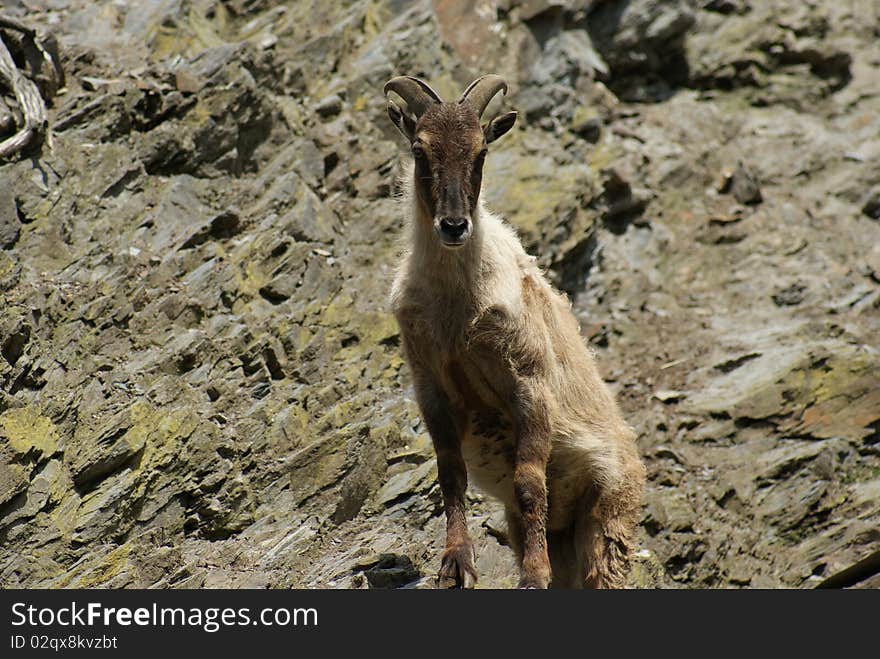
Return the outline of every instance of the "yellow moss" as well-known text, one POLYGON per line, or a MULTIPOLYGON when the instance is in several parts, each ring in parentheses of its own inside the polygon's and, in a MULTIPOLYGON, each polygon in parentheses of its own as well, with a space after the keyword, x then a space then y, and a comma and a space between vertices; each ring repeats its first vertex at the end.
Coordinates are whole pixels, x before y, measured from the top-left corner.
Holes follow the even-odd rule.
POLYGON ((192 434, 199 422, 197 416, 187 409, 180 409, 169 411, 157 409, 142 401, 132 404, 131 413, 132 426, 126 434, 126 439, 133 445, 143 444, 144 448, 141 464, 152 466, 174 456, 179 449, 178 440, 192 434))
POLYGON ((382 27, 389 17, 389 13, 384 3, 372 1, 367 4, 364 15, 363 33, 367 41, 372 40, 382 29, 382 27))
POLYGON ((270 333, 276 337, 284 336, 295 327, 288 316, 283 317, 274 319, 271 325, 270 333))
POLYGON ((602 141, 591 150, 587 160, 588 167, 595 172, 598 172, 613 165, 622 155, 619 148, 606 142, 602 141))
POLYGON ((153 58, 157 60, 166 59, 175 55, 187 55, 224 44, 231 40, 237 40, 229 31, 228 13, 222 3, 210 3, 213 11, 211 18, 206 15, 207 6, 203 3, 197 3, 190 7, 188 14, 182 22, 170 24, 156 24, 147 28, 153 58))
POLYGON ((398 354, 394 354, 388 361, 388 368, 383 372, 382 377, 387 378, 394 377, 396 374, 404 364, 403 358, 398 354))
POLYGON ((573 112, 571 124, 575 126, 586 122, 599 116, 598 110, 594 106, 586 105, 584 106, 578 106, 573 112))
POLYGON ((329 326, 345 325, 347 326, 351 318, 351 308, 353 304, 353 299, 345 293, 341 293, 334 298, 324 311, 323 318, 324 323, 329 326))
POLYGON ((652 552, 642 550, 633 557, 630 574, 627 580, 629 586, 634 588, 647 589, 662 587, 666 581, 665 570, 662 564, 652 552))
POLYGON ((16 464, 7 464, 4 462, 0 462, 0 502, 7 502, 11 500, 15 494, 22 492, 27 488, 29 472, 23 466, 16 464))
POLYGON ((54 505, 61 504, 66 498, 70 497, 73 490, 73 484, 70 476, 66 468, 61 470, 58 476, 49 482, 49 502, 54 505))
POLYGON ((254 297, 259 296, 259 290, 271 280, 271 275, 264 272, 259 263, 260 255, 268 250, 268 242, 278 239, 273 233, 265 236, 259 236, 254 240, 247 243, 239 249, 231 251, 228 255, 231 263, 234 267, 233 272, 238 289, 247 296, 254 297))
POLYGON ((207 48, 219 46, 226 43, 221 34, 226 32, 228 15, 222 3, 211 3, 212 18, 208 19, 204 6, 192 5, 190 9, 188 18, 191 29, 202 44, 207 48))
POLYGON ((164 59, 174 55, 183 54, 187 53, 192 44, 192 37, 184 31, 175 26, 159 26, 154 29, 150 45, 154 59, 164 59))
POLYGON ((358 317, 356 330, 365 345, 371 346, 398 334, 398 326, 394 317, 390 314, 378 312, 372 312, 363 314, 358 317))
POLYGON ((70 487, 66 492, 57 491, 53 486, 53 498, 57 496, 61 498, 61 503, 51 511, 50 516, 52 522, 58 529, 62 536, 67 539, 71 536, 77 526, 78 514, 81 499, 70 487))
POLYGON ((183 121, 185 125, 199 126, 204 124, 211 119, 212 114, 211 109, 208 104, 201 100, 199 100, 184 117, 183 121))
POLYGON ((44 199, 38 203, 33 207, 31 216, 32 220, 32 223, 48 218, 49 214, 55 205, 51 199, 44 199))
POLYGON ((292 458, 291 489, 297 499, 301 501, 337 480, 345 463, 346 455, 344 448, 345 437, 341 434, 326 435, 299 450, 292 458), (307 463, 308 469, 296 468, 307 463))
POLYGON ((314 334, 306 327, 300 327, 297 332, 294 347, 297 351, 304 349, 307 346, 314 336, 314 334))
POLYGON ((293 443, 294 447, 299 445, 303 438, 307 436, 307 431, 310 424, 310 418, 308 412, 299 404, 294 404, 289 408, 285 425, 284 426, 284 433, 293 443))
POLYGON ((106 586, 106 582, 121 573, 127 565, 131 550, 127 544, 123 544, 110 552, 97 562, 90 562, 86 564, 89 571, 83 575, 74 572, 70 573, 59 583, 59 587, 66 587, 70 585, 79 577, 74 584, 79 588, 92 588, 106 586))
POLYGON ((258 296, 260 288, 267 284, 270 279, 254 262, 249 262, 244 265, 244 276, 239 281, 241 291, 246 294, 253 296, 258 296))
POLYGON ((567 167, 556 168, 554 178, 547 178, 546 163, 536 159, 521 159, 514 169, 513 177, 520 184, 508 188, 509 199, 508 206, 515 209, 515 223, 523 230, 537 235, 539 222, 552 215, 559 202, 569 201, 580 186, 578 182, 580 174, 577 168, 567 167))
POLYGON ((11 447, 16 453, 24 455, 32 451, 38 451, 42 457, 48 457, 57 451, 58 437, 57 428, 51 420, 38 414, 34 408, 28 407, 9 409, 0 416, 0 424, 8 440, 11 447))
POLYGON ((325 312, 323 299, 314 298, 306 303, 303 309, 303 317, 316 316, 322 316, 325 312))
POLYGON ((329 428, 338 428, 344 426, 352 420, 360 407, 360 403, 355 399, 349 399, 340 402, 333 406, 331 409, 321 420, 323 425, 329 423, 329 428))
POLYGON ((368 100, 366 96, 362 95, 357 97, 353 104, 352 108, 353 112, 362 112, 367 108, 368 104, 368 100))
POLYGON ((356 385, 362 381, 363 361, 359 359, 354 362, 344 366, 338 376, 345 382, 351 385, 356 385))
MULTIPOLYGON (((143 446, 143 452, 138 467, 133 467, 131 485, 128 496, 135 500, 142 498, 147 488, 151 486, 153 480, 148 476, 162 471, 164 465, 169 464, 175 460, 181 450, 183 440, 191 435, 199 424, 200 420, 196 414, 187 408, 171 410, 158 409, 143 401, 134 402, 130 409, 131 427, 124 437, 130 444, 143 446)), ((75 532, 75 523, 68 524, 57 518, 56 523, 65 535, 75 532)), ((78 504, 70 517, 80 519, 83 511, 78 504)))
POLYGON ((14 260, 4 253, 0 252, 0 278, 4 277, 12 273, 16 267, 16 263, 14 260))
POLYGON ((821 401, 839 397, 843 393, 859 388, 858 384, 866 376, 870 376, 874 364, 867 358, 854 354, 850 360, 831 359, 827 364, 829 371, 822 373, 815 389, 815 396, 817 401, 821 401))
POLYGON ((299 104, 293 99, 289 97, 276 95, 271 95, 272 101, 281 111, 288 126, 298 134, 303 134, 304 130, 303 119, 299 104))

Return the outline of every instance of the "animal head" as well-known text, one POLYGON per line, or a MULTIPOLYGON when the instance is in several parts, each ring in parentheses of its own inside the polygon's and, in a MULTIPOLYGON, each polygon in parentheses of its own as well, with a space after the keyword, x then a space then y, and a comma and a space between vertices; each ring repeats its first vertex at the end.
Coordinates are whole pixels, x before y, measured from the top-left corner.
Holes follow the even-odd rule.
POLYGON ((388 99, 388 114, 394 124, 409 141, 415 164, 415 195, 424 217, 429 218, 440 243, 447 248, 454 249, 464 245, 472 233, 477 214, 483 167, 488 145, 509 131, 516 121, 517 112, 504 113, 481 125, 481 116, 492 99, 499 91, 506 93, 507 85, 498 75, 483 75, 469 85, 458 100, 446 103, 425 81, 409 76, 395 77, 384 86, 386 96, 393 91, 406 101, 408 113, 388 99))

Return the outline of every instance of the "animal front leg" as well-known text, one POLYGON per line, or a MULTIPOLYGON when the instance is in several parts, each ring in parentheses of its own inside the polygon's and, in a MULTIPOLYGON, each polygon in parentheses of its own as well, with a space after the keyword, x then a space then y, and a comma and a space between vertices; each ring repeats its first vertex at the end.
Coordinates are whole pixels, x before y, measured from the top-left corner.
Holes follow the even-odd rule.
POLYGON ((550 451, 550 432, 546 409, 542 399, 533 389, 525 388, 517 397, 517 415, 518 421, 514 478, 514 490, 518 507, 521 530, 521 565, 520 588, 547 588, 550 582, 551 571, 546 538, 547 502, 546 470, 550 451))
POLYGON ((465 495, 467 487, 467 471, 461 452, 459 436, 447 398, 427 373, 414 371, 415 386, 418 403, 433 443, 437 459, 438 475, 447 523, 446 546, 442 557, 439 578, 441 587, 450 584, 465 588, 473 588, 477 580, 474 547, 468 532, 465 509, 465 495))
POLYGON ((458 587, 473 588, 477 580, 477 572, 475 566, 475 552, 467 528, 464 500, 467 483, 466 468, 459 449, 438 448, 435 440, 435 448, 437 448, 438 473, 447 521, 446 547, 442 557, 439 575, 440 585, 444 586, 451 583, 458 587))

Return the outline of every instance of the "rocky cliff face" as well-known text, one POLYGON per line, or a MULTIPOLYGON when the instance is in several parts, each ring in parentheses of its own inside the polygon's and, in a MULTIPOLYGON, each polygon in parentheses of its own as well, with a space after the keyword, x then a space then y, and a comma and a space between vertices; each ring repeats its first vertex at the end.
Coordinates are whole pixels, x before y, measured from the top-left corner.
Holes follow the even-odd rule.
MULTIPOLYGON (((53 143, 0 166, 0 582, 3 587, 381 587, 431 584, 443 543, 442 509, 431 446, 414 401, 386 296, 404 222, 392 196, 402 146, 385 114, 381 85, 395 73, 422 75, 447 97, 485 70, 504 74, 512 85, 504 106, 522 110, 517 126, 490 154, 485 179, 487 203, 505 214, 560 288, 570 294, 584 333, 636 430, 650 476, 633 585, 808 587, 860 559, 880 537, 880 12, 872 0, 839 3, 655 0, 393 0, 100 3, 66 0, 13 2, 4 10, 57 37, 68 84, 50 109, 53 143)), ((516 576, 499 507, 474 491, 469 502, 482 586, 514 586, 516 576)))

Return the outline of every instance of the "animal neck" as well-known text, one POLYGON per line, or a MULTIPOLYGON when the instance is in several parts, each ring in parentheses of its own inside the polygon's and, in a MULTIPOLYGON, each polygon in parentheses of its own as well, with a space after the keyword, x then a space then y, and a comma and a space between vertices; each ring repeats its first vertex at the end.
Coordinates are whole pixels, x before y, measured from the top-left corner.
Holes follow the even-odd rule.
POLYGON ((478 207, 471 234, 465 244, 455 250, 442 246, 433 228, 433 218, 429 217, 419 203, 414 198, 414 220, 412 224, 412 252, 411 267, 418 271, 411 274, 419 277, 429 286, 437 290, 438 295, 451 294, 469 302, 475 297, 481 288, 485 274, 484 259, 486 252, 484 248, 484 232, 478 207))

